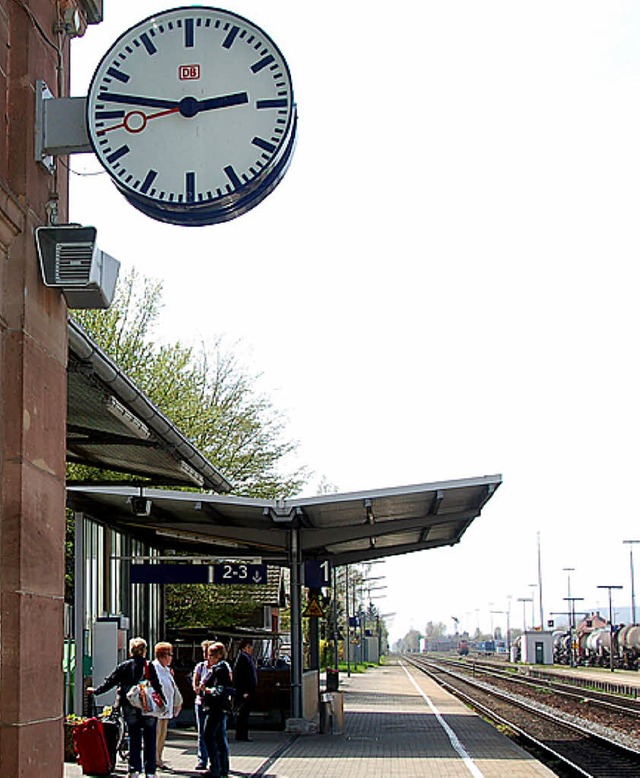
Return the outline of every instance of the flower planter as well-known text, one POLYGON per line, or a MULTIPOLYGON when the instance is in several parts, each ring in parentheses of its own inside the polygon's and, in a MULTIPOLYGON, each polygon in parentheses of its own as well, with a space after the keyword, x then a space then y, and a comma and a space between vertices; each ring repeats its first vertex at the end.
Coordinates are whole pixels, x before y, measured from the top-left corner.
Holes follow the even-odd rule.
POLYGON ((74 723, 66 722, 64 724, 64 761, 75 763, 77 762, 73 736, 75 725, 74 723))

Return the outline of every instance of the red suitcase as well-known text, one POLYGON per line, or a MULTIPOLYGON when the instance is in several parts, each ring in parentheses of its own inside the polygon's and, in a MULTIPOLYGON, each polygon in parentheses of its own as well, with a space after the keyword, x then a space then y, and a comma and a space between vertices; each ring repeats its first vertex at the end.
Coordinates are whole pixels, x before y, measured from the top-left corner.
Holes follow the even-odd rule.
POLYGON ((95 718, 91 718, 77 725, 74 729, 74 742, 76 751, 78 755, 78 762, 82 767, 84 775, 101 776, 109 776, 112 771, 113 764, 105 736, 103 723, 95 718))

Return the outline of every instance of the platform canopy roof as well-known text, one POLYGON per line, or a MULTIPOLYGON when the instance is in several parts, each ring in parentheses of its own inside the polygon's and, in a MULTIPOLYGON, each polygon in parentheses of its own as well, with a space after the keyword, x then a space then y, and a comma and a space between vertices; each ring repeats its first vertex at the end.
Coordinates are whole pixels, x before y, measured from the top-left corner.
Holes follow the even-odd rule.
POLYGON ((287 563, 292 527, 299 526, 302 559, 332 560, 334 566, 368 561, 398 554, 456 544, 502 482, 500 474, 474 478, 284 500, 267 500, 187 492, 144 489, 144 494, 136 487, 74 486, 68 487, 68 504, 72 509, 134 536, 163 551, 181 551, 223 559, 260 558, 266 561, 287 563), (135 515, 136 499, 142 497, 151 503, 149 515, 135 515))
POLYGON ((83 464, 93 468, 136 476, 146 484, 200 487, 218 492, 228 492, 232 485, 155 405, 74 320, 70 318, 69 325, 67 446, 67 462, 83 464))

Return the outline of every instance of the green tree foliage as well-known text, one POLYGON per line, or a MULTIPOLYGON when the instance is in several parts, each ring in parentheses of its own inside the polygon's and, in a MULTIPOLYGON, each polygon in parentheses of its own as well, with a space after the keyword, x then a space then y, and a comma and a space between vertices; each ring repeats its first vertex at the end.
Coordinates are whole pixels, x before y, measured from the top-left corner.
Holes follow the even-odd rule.
POLYGON ((412 629, 401 639, 395 644, 396 651, 401 652, 418 652, 420 647, 420 633, 414 629, 412 629))
POLYGON ((424 636, 430 638, 436 638, 443 637, 446 633, 446 625, 441 622, 435 622, 429 621, 426 626, 424 636))
MULTIPOLYGON (((102 348, 116 363, 233 484, 233 494, 267 498, 287 497, 299 492, 307 477, 304 468, 288 474, 281 472, 280 466, 284 458, 296 449, 297 443, 285 438, 286 416, 274 407, 269 398, 255 389, 260 375, 251 374, 243 367, 232 352, 225 350, 219 338, 197 349, 176 342, 168 345, 155 342, 152 337, 162 306, 162 287, 159 282, 140 278, 134 270, 120 280, 116 299, 107 311, 75 311, 74 316, 102 348)), ((92 477, 88 473, 74 467, 73 477, 92 477)))
MULTIPOLYGON (((296 449, 297 444, 285 437, 286 418, 256 386, 259 376, 249 373, 231 352, 225 350, 219 337, 197 349, 180 343, 162 344, 153 340, 153 331, 162 309, 162 284, 131 271, 120 280, 115 300, 109 309, 74 311, 72 316, 86 329, 96 342, 154 403, 233 484, 233 494, 265 498, 287 497, 299 492, 307 477, 305 469, 283 474, 280 468, 284 458, 296 449)), ((255 608, 250 592, 241 592, 233 606, 220 601, 213 586, 175 585, 167 587, 167 621, 170 626, 230 626, 243 622, 255 608)), ((69 478, 106 481, 109 474, 79 465, 68 465, 69 478)), ((67 592, 72 596, 72 565, 67 564, 67 592)), ((71 522, 67 546, 72 546, 71 522)), ((111 474, 119 479, 127 478, 121 474, 111 474)))
MULTIPOLYGON (((235 628, 240 625, 251 626, 251 618, 257 613, 252 591, 255 587, 232 587, 235 591, 232 598, 229 586, 224 588, 228 590, 224 599, 219 596, 220 587, 207 585, 190 584, 186 585, 170 585, 166 587, 166 598, 167 620, 170 627, 186 626, 195 627, 235 628)), ((262 615, 262 607, 259 614, 262 615)))

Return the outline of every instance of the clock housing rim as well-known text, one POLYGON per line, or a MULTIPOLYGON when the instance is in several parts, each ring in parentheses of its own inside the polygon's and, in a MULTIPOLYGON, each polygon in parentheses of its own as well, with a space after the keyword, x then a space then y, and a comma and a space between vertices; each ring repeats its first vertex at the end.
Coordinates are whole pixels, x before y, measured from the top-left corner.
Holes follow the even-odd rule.
POLYGON ((250 210, 262 201, 278 184, 288 169, 295 145, 297 122, 297 107, 295 101, 293 81, 287 59, 273 39, 259 24, 240 14, 217 6, 189 6, 181 5, 149 15, 126 29, 113 41, 100 59, 92 75, 87 94, 85 118, 90 145, 101 166, 118 189, 134 207, 154 219, 187 226, 216 223, 230 220, 250 210), (236 19, 258 31, 279 54, 291 88, 291 106, 283 139, 277 153, 253 180, 221 198, 215 198, 204 203, 200 201, 178 203, 165 201, 145 195, 118 179, 102 161, 94 137, 93 125, 91 119, 91 96, 103 65, 124 38, 136 29, 164 16, 183 11, 220 13, 236 19), (216 215, 213 221, 198 222, 198 218, 206 211, 216 215), (195 213, 195 218, 178 221, 177 216, 195 213), (173 217, 166 220, 163 215, 173 217))

